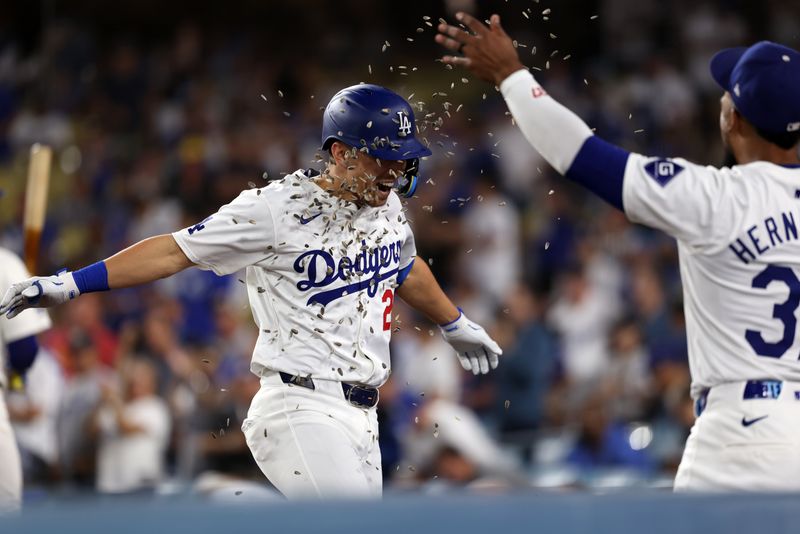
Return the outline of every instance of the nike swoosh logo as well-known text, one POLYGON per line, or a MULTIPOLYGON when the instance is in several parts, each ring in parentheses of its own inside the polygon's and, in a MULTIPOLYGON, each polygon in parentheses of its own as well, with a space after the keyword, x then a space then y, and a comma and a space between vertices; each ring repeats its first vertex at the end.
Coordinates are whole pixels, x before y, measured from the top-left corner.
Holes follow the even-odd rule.
POLYGON ((304 225, 307 224, 313 220, 321 215, 322 213, 320 212, 311 217, 307 218, 305 218, 302 214, 299 219, 300 223, 304 225))
POLYGON ((748 420, 744 417, 743 417, 741 422, 742 426, 747 427, 768 417, 768 415, 763 416, 748 420))

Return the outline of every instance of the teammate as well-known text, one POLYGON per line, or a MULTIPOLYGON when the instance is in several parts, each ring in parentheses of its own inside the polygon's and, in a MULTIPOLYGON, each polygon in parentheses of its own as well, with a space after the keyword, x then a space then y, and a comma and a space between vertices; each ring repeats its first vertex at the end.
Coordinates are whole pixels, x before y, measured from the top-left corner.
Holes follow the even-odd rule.
MULTIPOLYGON (((9 375, 16 380, 20 380, 33 363, 38 351, 36 335, 50 328, 51 324, 49 317, 44 310, 31 310, 23 313, 13 321, 0 315, 0 514, 18 509, 21 501, 22 481, 21 462, 4 398, 4 392, 11 384, 6 369, 10 371, 9 375)), ((30 276, 22 261, 9 250, 0 247, 0 291, 5 291, 14 281, 30 276)))
POLYGON ((356 85, 337 92, 324 111, 321 147, 331 155, 325 171, 300 170, 261 189, 246 190, 214 214, 195 225, 171 234, 146 239, 111 257, 86 268, 49 277, 35 277, 12 285, 0 305, 10 318, 29 306, 53 306, 88 292, 136 285, 166 277, 194 265, 225 275, 245 268, 249 300, 259 331, 250 369, 262 379, 242 429, 254 458, 271 483, 287 497, 379 496, 382 486, 377 416, 378 388, 390 375, 389 344, 395 294, 442 326, 442 334, 458 354, 463 367, 478 375, 496 367, 501 350, 485 331, 462 314, 443 293, 424 261, 417 261, 414 239, 393 187, 397 181, 409 195, 415 187, 419 158, 432 154, 417 138, 413 110, 401 96, 376 85, 356 85))
POLYGON ((488 27, 465 13, 455 15, 472 33, 442 23, 435 41, 464 56, 444 56, 444 63, 466 68, 479 78, 497 84, 515 120, 530 143, 559 172, 587 187, 626 214, 629 220, 663 230, 677 239, 684 295, 692 389, 698 416, 687 442, 675 482, 675 490, 800 490, 800 338, 797 334, 797 310, 800 305, 800 161, 797 154, 800 137, 800 53, 769 41, 721 51, 711 60, 711 74, 722 89, 720 124, 722 138, 738 164, 730 168, 703 167, 678 158, 651 158, 629 152, 598 139, 581 119, 555 101, 521 64, 511 39, 501 27, 499 15, 492 16, 488 27))

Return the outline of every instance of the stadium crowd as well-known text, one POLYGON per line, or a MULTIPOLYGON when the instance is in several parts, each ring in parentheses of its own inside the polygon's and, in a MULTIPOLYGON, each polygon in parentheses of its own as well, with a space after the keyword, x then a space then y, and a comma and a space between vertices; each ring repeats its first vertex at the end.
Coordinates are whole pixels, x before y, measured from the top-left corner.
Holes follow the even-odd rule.
MULTIPOLYGON (((484 484, 520 484, 541 487, 601 487, 623 485, 669 485, 693 419, 676 248, 671 238, 627 223, 623 215, 554 174, 521 137, 497 92, 436 63, 430 24, 438 17, 420 14, 410 26, 395 25, 354 36, 345 28, 316 28, 323 50, 317 55, 276 48, 285 34, 265 38, 255 30, 224 33, 207 22, 183 22, 146 41, 134 33, 98 34, 87 20, 57 17, 43 25, 36 46, 26 45, 9 26, 0 26, 0 245, 21 252, 21 209, 28 150, 33 142, 48 142, 56 152, 40 274, 87 265, 145 237, 193 225, 249 187, 258 187, 300 167, 320 167, 319 136, 321 108, 337 89, 361 81, 382 83, 409 97, 434 155, 423 163, 423 184, 407 205, 419 252, 469 317, 487 326, 505 351, 498 371, 477 378, 464 373, 433 325, 398 305, 393 336, 393 376, 381 391, 380 416, 384 474, 389 488, 442 488, 484 484)), ((140 492, 175 484, 188 486, 210 472, 263 482, 238 429, 259 383, 248 367, 256 335, 240 274, 224 277, 193 269, 148 287, 87 295, 51 312, 55 326, 41 338, 43 348, 22 392, 6 392, 23 460, 27 491, 140 492)), ((535 3, 520 4, 504 18, 510 31, 517 30, 526 60, 550 92, 611 141, 650 155, 679 155, 698 162, 720 165, 725 155, 713 125, 720 95, 707 72, 708 58, 719 48, 770 38, 797 47, 800 23, 797 5, 773 1, 759 22, 727 1, 606 0, 595 4, 562 40, 548 31, 549 19, 568 15, 535 3), (572 51, 568 43, 580 43, 584 26, 599 45, 572 51)))

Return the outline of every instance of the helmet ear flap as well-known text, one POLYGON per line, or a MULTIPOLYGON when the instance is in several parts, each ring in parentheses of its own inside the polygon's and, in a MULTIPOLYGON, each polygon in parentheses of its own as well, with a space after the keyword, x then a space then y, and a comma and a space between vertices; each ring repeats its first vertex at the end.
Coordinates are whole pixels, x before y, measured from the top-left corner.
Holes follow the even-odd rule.
POLYGON ((418 176, 419 168, 419 158, 415 158, 406 161, 406 167, 404 173, 397 181, 395 188, 396 192, 401 196, 405 198, 411 198, 414 194, 417 188, 419 180, 418 176))

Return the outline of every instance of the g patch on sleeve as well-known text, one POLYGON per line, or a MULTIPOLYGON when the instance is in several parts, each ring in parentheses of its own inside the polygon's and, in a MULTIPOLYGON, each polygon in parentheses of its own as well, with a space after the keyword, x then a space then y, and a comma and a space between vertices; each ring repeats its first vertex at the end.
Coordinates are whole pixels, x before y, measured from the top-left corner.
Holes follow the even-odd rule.
POLYGON ((668 159, 661 158, 652 160, 644 165, 645 172, 654 179, 657 183, 663 187, 667 185, 674 177, 684 170, 682 166, 668 159))

